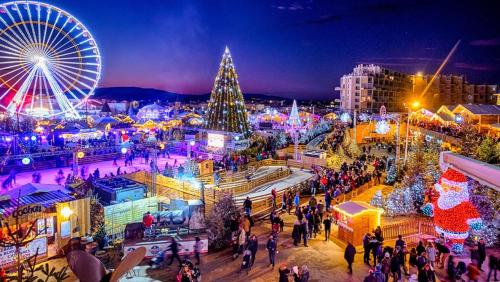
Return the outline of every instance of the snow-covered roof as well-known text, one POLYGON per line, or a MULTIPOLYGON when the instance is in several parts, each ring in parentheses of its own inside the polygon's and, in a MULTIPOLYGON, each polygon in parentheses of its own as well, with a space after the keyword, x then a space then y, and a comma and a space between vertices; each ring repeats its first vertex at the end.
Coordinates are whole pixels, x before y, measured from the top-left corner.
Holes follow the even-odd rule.
POLYGON ((340 211, 342 211, 350 215, 354 215, 364 211, 367 210, 378 210, 377 208, 367 203, 359 201, 348 201, 335 206, 334 209, 340 211))

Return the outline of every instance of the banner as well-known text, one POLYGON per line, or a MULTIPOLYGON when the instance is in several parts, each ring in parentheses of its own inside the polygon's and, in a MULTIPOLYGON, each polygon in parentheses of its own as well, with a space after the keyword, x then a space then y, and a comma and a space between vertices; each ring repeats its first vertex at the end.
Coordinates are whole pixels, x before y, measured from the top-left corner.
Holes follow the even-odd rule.
MULTIPOLYGON (((140 247, 146 247, 146 258, 154 257, 158 256, 168 248, 171 242, 169 239, 162 241, 156 241, 140 242, 133 244, 127 245, 125 242, 124 247, 124 256, 136 249, 140 247)), ((179 255, 189 254, 194 254, 194 247, 195 239, 191 240, 181 241, 176 241, 178 245, 179 255)), ((200 238, 202 244, 202 248, 201 253, 208 253, 208 238, 200 238)), ((171 252, 167 250, 167 254, 171 254, 171 252)))
MULTIPOLYGON (((43 257, 47 256, 47 239, 44 235, 44 237, 40 237, 35 239, 25 246, 20 249, 21 256, 26 259, 36 254, 38 248, 38 255, 37 260, 43 257)), ((16 258, 16 254, 15 247, 1 248, 0 246, 0 268, 9 268, 15 266, 16 258)))

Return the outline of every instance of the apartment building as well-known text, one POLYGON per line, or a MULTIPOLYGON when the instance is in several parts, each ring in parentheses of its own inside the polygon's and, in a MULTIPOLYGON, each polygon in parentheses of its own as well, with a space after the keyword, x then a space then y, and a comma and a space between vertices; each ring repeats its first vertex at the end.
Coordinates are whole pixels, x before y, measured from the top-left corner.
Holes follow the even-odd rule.
POLYGON ((340 86, 334 89, 340 91, 341 109, 349 111, 357 110, 362 111, 377 112, 383 104, 389 112, 399 112, 406 111, 404 104, 418 99, 423 107, 430 110, 436 110, 442 105, 454 105, 467 103, 474 104, 496 104, 495 94, 499 91, 498 85, 476 85, 468 83, 463 75, 438 75, 424 95, 422 95, 425 88, 432 81, 432 75, 422 74, 410 75, 371 64, 361 64, 356 66, 350 74, 343 75, 340 80, 340 86))
POLYGON ((340 92, 341 108, 350 111, 355 110, 375 112, 384 104, 388 112, 395 112, 404 111, 403 104, 407 96, 411 94, 412 90, 412 83, 409 75, 372 64, 360 64, 355 67, 352 73, 342 76, 340 80, 340 86, 335 89, 340 92))

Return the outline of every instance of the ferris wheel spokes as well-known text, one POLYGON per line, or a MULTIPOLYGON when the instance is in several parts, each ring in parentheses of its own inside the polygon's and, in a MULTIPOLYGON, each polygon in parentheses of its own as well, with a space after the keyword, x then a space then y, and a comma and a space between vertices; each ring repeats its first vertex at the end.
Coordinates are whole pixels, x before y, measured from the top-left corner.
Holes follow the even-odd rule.
POLYGON ((39 68, 35 67, 30 70, 30 71, 26 80, 22 83, 20 88, 18 90, 14 96, 14 97, 9 103, 7 107, 7 109, 11 112, 12 112, 20 105, 24 105, 20 102, 25 100, 25 96, 28 89, 38 69, 39 68))
POLYGON ((62 90, 59 86, 59 85, 55 80, 51 73, 48 69, 46 65, 47 64, 42 63, 40 67, 44 74, 44 76, 49 84, 60 107, 61 107, 61 111, 66 112, 70 116, 75 118, 79 118, 79 115, 62 90))
POLYGON ((92 94, 100 78, 101 64, 99 51, 93 38, 88 29, 70 14, 51 5, 28 0, 23 2, 17 1, 0 4, 0 62, 0 90, 0 107, 10 112, 15 112, 30 115, 49 117, 59 115, 75 118, 80 117, 76 109, 82 102, 92 94))

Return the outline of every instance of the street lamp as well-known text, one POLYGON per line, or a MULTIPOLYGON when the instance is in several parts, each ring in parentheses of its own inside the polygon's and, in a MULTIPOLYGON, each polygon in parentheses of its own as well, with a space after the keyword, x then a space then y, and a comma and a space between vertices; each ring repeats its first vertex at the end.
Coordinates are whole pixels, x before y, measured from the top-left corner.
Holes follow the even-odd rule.
POLYGON ((408 146, 409 132, 409 128, 410 118, 412 107, 413 109, 417 109, 420 107, 420 103, 419 101, 415 101, 408 105, 408 115, 407 120, 406 133, 405 148, 404 161, 403 165, 405 166, 407 161, 408 151, 408 146))

